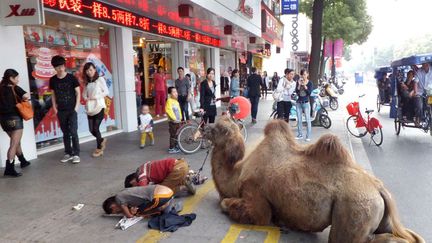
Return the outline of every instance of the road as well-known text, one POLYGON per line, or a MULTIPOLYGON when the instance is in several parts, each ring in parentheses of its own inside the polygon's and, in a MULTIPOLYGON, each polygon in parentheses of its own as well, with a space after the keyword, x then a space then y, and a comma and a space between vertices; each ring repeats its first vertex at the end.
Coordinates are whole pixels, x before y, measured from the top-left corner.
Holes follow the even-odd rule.
MULTIPOLYGON (((102 201, 122 189, 124 177, 145 161, 167 157, 168 131, 166 122, 155 126, 156 145, 142 150, 138 149, 139 133, 120 134, 109 137, 107 151, 103 158, 94 159, 89 156, 95 144, 89 142, 82 145, 82 162, 78 165, 58 163, 58 159, 62 157, 62 151, 57 151, 42 155, 24 171, 24 176, 14 179, 0 178, 1 199, 0 204, 0 242, 181 242, 273 242, 318 243, 327 242, 328 229, 321 233, 312 234, 280 229, 272 226, 261 227, 236 224, 220 211, 218 195, 211 180, 198 187, 197 194, 193 197, 181 197, 176 199, 184 203, 183 213, 197 213, 197 218, 191 226, 180 229, 173 233, 161 233, 149 230, 145 220, 124 231, 113 228, 118 219, 103 217, 102 201), (70 210, 76 203, 85 203, 84 208, 79 211, 70 210)), ((354 156, 360 165, 383 180, 395 197, 404 224, 419 233, 428 241, 432 241, 432 230, 429 226, 432 213, 427 207, 430 200, 430 165, 431 137, 423 132, 413 129, 404 129, 399 137, 394 135, 392 120, 388 118, 388 106, 377 115, 384 125, 384 142, 382 147, 370 146, 367 138, 359 139, 349 136, 343 123, 346 118, 345 104, 365 90, 369 93, 363 102, 370 107, 374 106, 375 88, 368 85, 361 87, 348 87, 349 91, 341 97, 341 104, 339 110, 330 112, 333 124, 329 130, 313 127, 312 143, 322 134, 329 132, 336 133, 354 156)), ((248 147, 258 143, 271 110, 272 100, 261 100, 257 125, 248 125, 249 136, 248 147)), ((199 168, 205 156, 205 150, 192 155, 178 155, 188 159, 193 170, 199 168)), ((211 169, 208 161, 202 173, 211 178, 211 169)))

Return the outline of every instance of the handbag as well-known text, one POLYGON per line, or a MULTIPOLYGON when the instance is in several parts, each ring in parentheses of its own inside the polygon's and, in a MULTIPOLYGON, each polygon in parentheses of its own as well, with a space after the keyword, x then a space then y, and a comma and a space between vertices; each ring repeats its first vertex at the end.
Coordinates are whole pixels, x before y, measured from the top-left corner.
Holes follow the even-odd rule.
POLYGON ((18 97, 16 94, 15 90, 15 86, 13 86, 12 89, 12 91, 14 95, 16 103, 16 107, 22 118, 27 121, 33 118, 34 114, 31 103, 27 101, 22 101, 22 99, 20 97, 21 102, 18 101, 18 97))
POLYGON ((246 87, 243 89, 243 96, 247 98, 248 97, 249 89, 250 88, 246 87))
MULTIPOLYGON (((98 99, 91 100, 87 100, 85 107, 87 115, 92 116, 93 116, 97 114, 104 108, 105 108, 105 100, 103 99, 98 98, 98 99)), ((99 81, 96 81, 95 84, 94 93, 93 91, 92 97, 97 96, 101 93, 101 89, 102 89, 99 85, 99 81)))

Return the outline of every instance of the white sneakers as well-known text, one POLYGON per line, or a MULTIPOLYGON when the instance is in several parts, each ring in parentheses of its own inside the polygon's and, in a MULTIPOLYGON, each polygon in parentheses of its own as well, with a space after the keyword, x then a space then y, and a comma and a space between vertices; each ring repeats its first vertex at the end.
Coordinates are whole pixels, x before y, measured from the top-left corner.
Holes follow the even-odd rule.
POLYGON ((63 163, 66 163, 70 161, 75 164, 80 163, 80 157, 78 156, 71 156, 67 154, 65 154, 63 158, 59 161, 63 163))

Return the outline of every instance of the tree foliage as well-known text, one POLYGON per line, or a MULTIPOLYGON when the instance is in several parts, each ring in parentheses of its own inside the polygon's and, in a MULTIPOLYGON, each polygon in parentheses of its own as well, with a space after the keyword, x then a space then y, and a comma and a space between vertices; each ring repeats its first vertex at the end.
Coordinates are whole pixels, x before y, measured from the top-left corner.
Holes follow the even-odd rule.
MULTIPOLYGON (((347 46, 356 43, 356 44, 360 44, 366 41, 372 30, 372 19, 367 13, 365 0, 325 0, 324 7, 322 29, 322 36, 327 37, 325 38, 334 40, 342 38, 347 46)), ((300 7, 300 12, 305 13, 310 18, 312 18, 312 9, 314 0, 301 0, 300 7)))

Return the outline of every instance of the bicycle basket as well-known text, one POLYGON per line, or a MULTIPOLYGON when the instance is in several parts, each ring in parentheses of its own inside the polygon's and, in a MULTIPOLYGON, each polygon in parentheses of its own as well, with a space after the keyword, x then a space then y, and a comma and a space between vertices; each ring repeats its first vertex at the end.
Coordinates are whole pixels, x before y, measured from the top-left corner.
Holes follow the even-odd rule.
POLYGON ((347 111, 348 111, 349 115, 357 115, 359 112, 359 103, 357 102, 353 102, 349 103, 346 107, 347 111))

